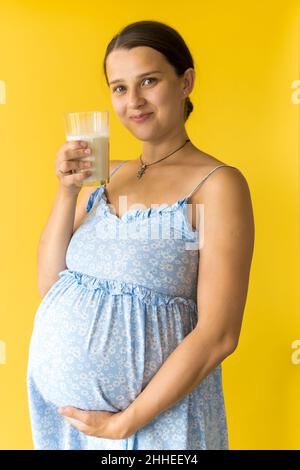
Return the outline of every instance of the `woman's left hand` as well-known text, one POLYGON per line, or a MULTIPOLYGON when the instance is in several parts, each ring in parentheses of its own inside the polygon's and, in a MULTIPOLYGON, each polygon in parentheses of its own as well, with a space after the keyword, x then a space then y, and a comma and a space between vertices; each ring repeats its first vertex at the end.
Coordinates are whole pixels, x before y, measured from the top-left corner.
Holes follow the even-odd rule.
POLYGON ((57 408, 60 415, 65 417, 70 423, 72 425, 82 432, 89 436, 112 439, 123 439, 128 437, 124 420, 124 410, 119 412, 97 411, 87 411, 69 406, 57 408))

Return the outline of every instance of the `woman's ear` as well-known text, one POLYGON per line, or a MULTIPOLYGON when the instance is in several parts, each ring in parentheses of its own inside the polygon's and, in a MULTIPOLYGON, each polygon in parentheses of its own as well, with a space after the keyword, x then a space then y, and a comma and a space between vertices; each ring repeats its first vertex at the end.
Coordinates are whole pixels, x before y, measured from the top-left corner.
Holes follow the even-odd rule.
POLYGON ((184 72, 183 81, 183 93, 185 96, 185 97, 192 92, 194 86, 195 78, 195 71, 193 68, 189 68, 184 72))

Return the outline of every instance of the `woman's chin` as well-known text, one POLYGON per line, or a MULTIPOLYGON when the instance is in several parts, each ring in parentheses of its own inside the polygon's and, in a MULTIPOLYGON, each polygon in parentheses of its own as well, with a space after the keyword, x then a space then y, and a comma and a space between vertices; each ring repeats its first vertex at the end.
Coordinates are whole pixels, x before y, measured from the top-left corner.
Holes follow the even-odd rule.
POLYGON ((138 139, 142 141, 151 141, 157 139, 157 132, 155 132, 154 128, 142 129, 130 128, 130 132, 138 139))

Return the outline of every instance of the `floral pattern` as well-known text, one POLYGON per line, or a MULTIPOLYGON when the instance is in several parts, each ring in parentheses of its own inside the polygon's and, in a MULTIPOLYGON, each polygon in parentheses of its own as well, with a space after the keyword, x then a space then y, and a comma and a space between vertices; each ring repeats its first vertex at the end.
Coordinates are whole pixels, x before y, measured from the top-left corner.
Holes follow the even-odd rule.
POLYGON ((109 206, 103 184, 91 194, 86 207, 86 217, 71 238, 66 255, 67 268, 59 273, 59 277, 41 301, 35 316, 29 351, 27 378, 29 406, 34 448, 39 450, 70 449, 116 449, 171 450, 228 449, 227 425, 222 385, 222 368, 220 364, 189 394, 127 439, 111 440, 88 436, 79 431, 56 411, 59 406, 71 405, 86 410, 103 410, 115 412, 126 409, 149 382, 170 354, 195 327, 201 312, 197 312, 197 275, 199 262, 198 231, 193 229, 187 217, 187 196, 170 205, 162 204, 154 208, 129 210, 120 218, 114 214, 109 206))

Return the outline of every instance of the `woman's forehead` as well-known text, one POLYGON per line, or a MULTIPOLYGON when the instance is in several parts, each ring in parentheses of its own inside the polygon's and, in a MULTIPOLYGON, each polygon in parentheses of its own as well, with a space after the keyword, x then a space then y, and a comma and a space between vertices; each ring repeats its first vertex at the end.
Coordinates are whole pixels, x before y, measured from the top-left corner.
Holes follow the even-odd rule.
POLYGON ((118 79, 122 79, 124 74, 135 75, 135 72, 140 73, 156 70, 163 72, 167 72, 167 62, 161 53, 152 48, 146 47, 137 47, 129 50, 123 49, 117 49, 113 51, 108 55, 106 63, 107 74, 109 75, 111 80, 118 79), (124 73, 121 77, 120 73, 124 73))

